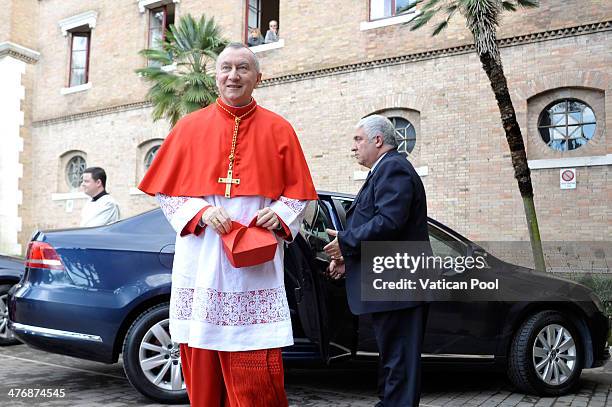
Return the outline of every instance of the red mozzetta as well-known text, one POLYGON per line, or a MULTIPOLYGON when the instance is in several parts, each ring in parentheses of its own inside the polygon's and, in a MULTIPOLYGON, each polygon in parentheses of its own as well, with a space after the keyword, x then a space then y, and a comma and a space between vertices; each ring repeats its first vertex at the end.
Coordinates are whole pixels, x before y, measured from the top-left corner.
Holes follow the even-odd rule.
POLYGON ((234 115, 242 118, 239 124, 232 177, 241 181, 231 186, 231 197, 244 196, 264 196, 276 200, 281 196, 299 200, 316 200, 317 196, 298 138, 290 124, 280 116, 256 104, 255 99, 245 106, 237 108, 229 106, 218 99, 216 103, 186 116, 178 122, 160 148, 155 159, 138 188, 150 195, 158 193, 173 196, 192 196, 225 195, 226 185, 219 182, 219 178, 227 175, 235 123, 234 115))

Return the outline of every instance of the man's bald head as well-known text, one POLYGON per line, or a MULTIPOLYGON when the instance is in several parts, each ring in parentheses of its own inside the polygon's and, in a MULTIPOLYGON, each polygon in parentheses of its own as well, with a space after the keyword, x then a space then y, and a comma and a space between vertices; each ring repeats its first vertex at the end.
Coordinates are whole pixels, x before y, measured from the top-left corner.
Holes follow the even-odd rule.
POLYGON ((217 57, 216 66, 218 72, 220 62, 223 54, 230 50, 244 50, 245 54, 249 56, 253 65, 258 73, 261 73, 260 65, 258 59, 255 54, 251 51, 249 47, 239 42, 233 42, 229 43, 217 57))

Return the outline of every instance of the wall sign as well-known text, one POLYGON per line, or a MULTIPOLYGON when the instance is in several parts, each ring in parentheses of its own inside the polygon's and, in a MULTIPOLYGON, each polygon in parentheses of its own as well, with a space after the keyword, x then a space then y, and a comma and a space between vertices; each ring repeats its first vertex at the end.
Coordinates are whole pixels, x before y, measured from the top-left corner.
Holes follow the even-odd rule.
POLYGON ((560 189, 576 189, 576 168, 566 168, 564 169, 560 169, 560 189))

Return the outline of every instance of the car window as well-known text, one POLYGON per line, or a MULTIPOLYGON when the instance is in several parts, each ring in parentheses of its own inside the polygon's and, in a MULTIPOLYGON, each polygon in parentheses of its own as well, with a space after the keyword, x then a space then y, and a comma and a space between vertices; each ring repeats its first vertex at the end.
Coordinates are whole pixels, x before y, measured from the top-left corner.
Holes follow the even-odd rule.
MULTIPOLYGON (((467 252, 467 247, 463 242, 459 241, 440 229, 432 225, 429 225, 429 231, 430 241, 434 255, 442 257, 450 256, 452 257, 465 256, 467 252)), ((329 236, 325 233, 325 228, 333 228, 331 221, 323 205, 319 203, 311 202, 306 213, 305 224, 310 228, 309 239, 312 246, 314 237, 317 236, 326 244, 330 241, 329 236)), ((354 199, 338 197, 333 197, 334 201, 341 205, 345 212, 349 209, 354 199)))
POLYGON ((344 198, 334 197, 333 199, 341 205, 345 212, 348 211, 348 210, 352 204, 353 200, 353 199, 344 198))
POLYGON ((430 242, 434 256, 441 257, 449 256, 454 257, 465 256, 467 251, 467 246, 463 243, 455 239, 435 226, 429 225, 429 232, 430 242))
POLYGON ((328 244, 331 240, 325 229, 335 229, 332 223, 326 207, 319 201, 311 201, 306 208, 304 220, 301 229, 301 231, 305 238, 316 252, 322 252, 324 246, 328 244))

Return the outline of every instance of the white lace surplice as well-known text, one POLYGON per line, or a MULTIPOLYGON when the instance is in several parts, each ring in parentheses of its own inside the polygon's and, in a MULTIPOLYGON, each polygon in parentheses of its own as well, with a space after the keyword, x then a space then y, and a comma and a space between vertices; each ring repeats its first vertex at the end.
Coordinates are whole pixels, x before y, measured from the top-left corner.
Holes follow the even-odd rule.
POLYGON ((172 288, 170 306, 170 332, 173 340, 197 348, 225 351, 239 351, 285 347, 293 344, 290 314, 284 287, 283 252, 282 240, 278 238, 278 245, 274 260, 254 267, 234 268, 226 257, 219 234, 206 228, 200 236, 188 235, 180 238, 180 233, 189 221, 204 207, 210 205, 223 207, 234 221, 247 225, 256 215, 256 211, 268 206, 278 215, 289 228, 293 237, 298 233, 307 201, 299 201, 281 197, 278 201, 256 196, 228 198, 216 195, 200 198, 174 197, 158 194, 156 196, 165 215, 177 233, 172 278, 172 288))

